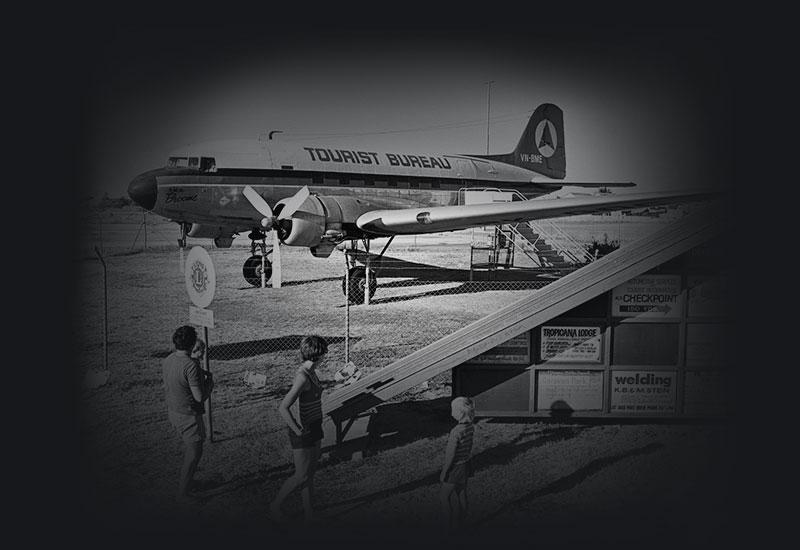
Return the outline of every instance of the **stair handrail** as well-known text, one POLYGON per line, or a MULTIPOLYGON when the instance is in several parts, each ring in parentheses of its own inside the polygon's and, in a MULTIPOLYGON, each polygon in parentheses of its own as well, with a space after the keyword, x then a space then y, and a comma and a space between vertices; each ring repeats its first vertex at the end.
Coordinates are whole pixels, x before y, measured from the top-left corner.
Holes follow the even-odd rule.
MULTIPOLYGON (((595 259, 586 248, 567 232, 550 220, 530 220, 525 222, 532 229, 540 234, 546 231, 541 228, 546 224, 551 230, 549 233, 555 232, 560 241, 556 244, 556 240, 553 241, 561 252, 565 254, 575 263, 590 263, 595 259)), ((500 191, 513 193, 513 195, 521 200, 530 200, 523 194, 515 189, 504 189, 500 191)))

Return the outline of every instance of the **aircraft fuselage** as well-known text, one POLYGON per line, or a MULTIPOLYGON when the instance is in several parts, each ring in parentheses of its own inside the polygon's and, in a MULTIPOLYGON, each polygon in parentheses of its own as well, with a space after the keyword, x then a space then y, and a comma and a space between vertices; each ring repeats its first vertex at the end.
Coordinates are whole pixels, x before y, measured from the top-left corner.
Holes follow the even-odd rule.
POLYGON ((463 203, 463 190, 469 188, 492 188, 515 189, 529 199, 556 190, 561 186, 551 180, 533 183, 535 172, 493 160, 457 155, 417 154, 304 146, 289 151, 284 147, 268 147, 262 142, 248 142, 247 147, 237 144, 235 149, 212 144, 200 145, 172 153, 167 167, 144 173, 130 184, 129 193, 139 204, 155 213, 178 222, 201 224, 220 229, 220 233, 246 231, 256 226, 259 217, 242 193, 245 186, 251 186, 272 205, 293 195, 305 185, 315 195, 356 198, 363 202, 366 209, 397 209, 427 206, 450 206, 463 203))

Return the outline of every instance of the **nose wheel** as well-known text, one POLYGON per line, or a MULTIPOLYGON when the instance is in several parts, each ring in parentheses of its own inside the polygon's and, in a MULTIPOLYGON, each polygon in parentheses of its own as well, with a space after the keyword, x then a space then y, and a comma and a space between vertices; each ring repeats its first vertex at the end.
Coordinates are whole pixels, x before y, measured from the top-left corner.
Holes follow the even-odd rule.
POLYGON ((272 275, 272 263, 261 255, 253 255, 246 260, 243 267, 243 275, 246 281, 253 286, 260 287, 262 279, 262 270, 264 273, 264 277, 265 281, 269 281, 272 275))
POLYGON ((266 236, 261 231, 253 231, 249 236, 251 240, 251 255, 245 262, 243 266, 243 275, 246 281, 251 285, 256 287, 260 287, 262 283, 262 271, 263 271, 265 283, 269 281, 272 275, 272 264, 267 257, 273 251, 267 249, 266 242, 266 236), (257 248, 260 253, 256 253, 257 248))

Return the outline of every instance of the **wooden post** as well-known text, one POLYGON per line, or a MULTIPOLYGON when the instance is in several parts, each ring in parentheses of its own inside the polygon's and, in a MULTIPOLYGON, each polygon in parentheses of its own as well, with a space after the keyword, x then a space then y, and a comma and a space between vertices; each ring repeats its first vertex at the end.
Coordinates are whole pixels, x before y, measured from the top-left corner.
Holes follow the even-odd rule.
POLYGON ((107 283, 107 268, 106 263, 100 251, 96 245, 94 249, 101 262, 103 269, 103 303, 104 307, 103 312, 103 349, 104 359, 103 364, 106 371, 108 370, 108 316, 107 283))
POLYGON ((282 284, 282 267, 281 260, 280 239, 277 230, 273 229, 272 231, 273 241, 272 270, 272 288, 281 288, 282 284))

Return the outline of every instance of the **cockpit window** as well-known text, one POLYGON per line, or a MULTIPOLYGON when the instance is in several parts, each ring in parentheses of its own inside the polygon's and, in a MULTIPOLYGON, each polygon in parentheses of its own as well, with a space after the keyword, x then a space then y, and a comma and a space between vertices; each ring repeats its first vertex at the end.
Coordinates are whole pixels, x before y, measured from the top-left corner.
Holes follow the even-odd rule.
POLYGON ((199 161, 198 157, 190 157, 188 160, 188 167, 191 168, 198 168, 199 162, 199 161))
POLYGON ((200 167, 201 171, 206 172, 215 172, 216 168, 215 159, 210 157, 201 157, 201 163, 200 167))
POLYGON ((168 161, 168 167, 188 167, 188 157, 170 157, 168 161))

